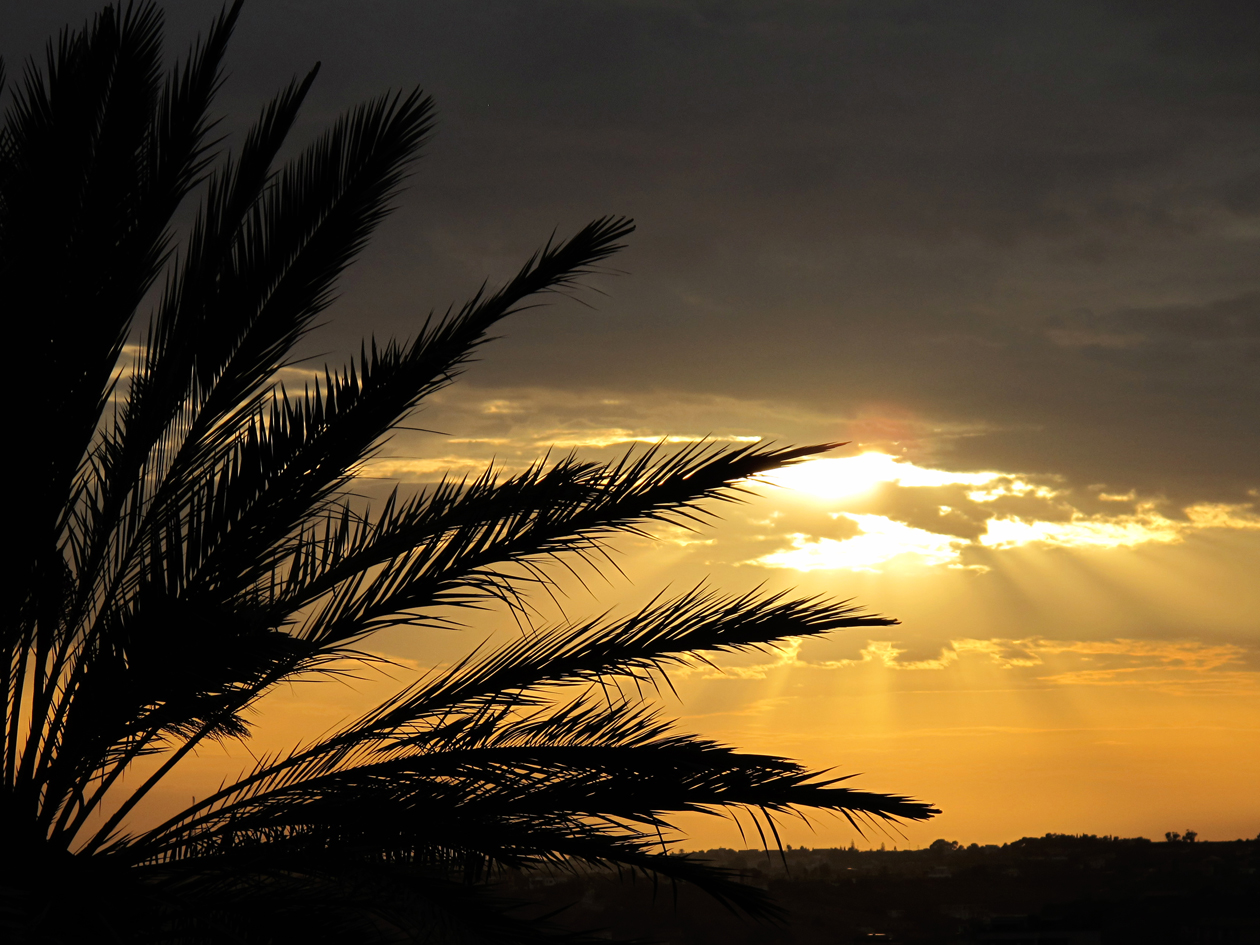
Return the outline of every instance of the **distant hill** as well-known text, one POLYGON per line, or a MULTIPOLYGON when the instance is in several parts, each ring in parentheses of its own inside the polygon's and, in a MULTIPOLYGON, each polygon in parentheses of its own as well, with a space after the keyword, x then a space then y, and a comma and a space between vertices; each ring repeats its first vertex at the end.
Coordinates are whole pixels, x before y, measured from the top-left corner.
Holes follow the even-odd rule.
POLYGON ((566 907, 557 920, 573 929, 604 929, 613 938, 634 938, 684 945, 847 945, 851 943, 1055 943, 1059 945, 1131 945, 1154 943, 1260 945, 1260 841, 1194 842, 1048 834, 998 846, 963 846, 942 839, 921 850, 796 849, 779 851, 716 849, 688 855, 737 871, 744 880, 768 890, 790 914, 786 923, 778 927, 742 920, 699 892, 591 869, 511 877, 505 887, 523 897, 542 898, 548 908, 566 907))

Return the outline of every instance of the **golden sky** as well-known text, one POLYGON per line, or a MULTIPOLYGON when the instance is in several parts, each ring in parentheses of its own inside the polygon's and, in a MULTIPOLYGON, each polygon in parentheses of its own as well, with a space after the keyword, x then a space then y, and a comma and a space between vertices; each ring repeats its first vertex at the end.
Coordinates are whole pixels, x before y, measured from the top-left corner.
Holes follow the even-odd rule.
MULTIPOLYGON (((723 658, 670 673, 676 691, 660 701, 684 726, 748 750, 780 754, 857 777, 858 786, 928 798, 945 811, 936 821, 862 839, 836 819, 783 823, 784 842, 813 847, 858 843, 922 846, 939 836, 982 844, 1053 832, 1161 836, 1165 830, 1195 829, 1207 840, 1260 833, 1254 790, 1260 770, 1260 672, 1253 640, 1260 601, 1260 517, 1250 502, 1177 505, 1162 497, 1110 493, 1104 483, 1078 488, 1043 470, 968 469, 930 457, 931 431, 908 448, 889 438, 858 442, 750 484, 744 503, 717 507, 721 520, 696 532, 661 526, 653 538, 617 541, 615 569, 582 572, 585 586, 560 574, 563 612, 574 619, 634 607, 666 588, 679 592, 702 581, 732 592, 759 586, 846 598, 903 621, 898 626, 791 643, 774 652, 723 658)), ((419 486, 446 470, 477 470, 493 459, 505 473, 521 468, 545 449, 608 458, 658 442, 674 448, 708 435, 714 443, 746 443, 771 408, 719 399, 682 402, 601 395, 595 400, 544 390, 482 389, 468 385, 442 393, 423 423, 464 435, 399 434, 364 471, 363 490, 419 486)), ((473 617, 466 632, 398 631, 374 640, 373 649, 396 663, 389 676, 294 687, 264 703, 254 752, 321 731, 425 669, 457 657, 488 634, 519 633, 506 614, 473 617)), ((694 815, 681 820, 687 848, 752 845, 728 821, 694 815)), ((191 790, 223 768, 223 755, 209 751, 170 790, 191 790)), ((538 623, 560 618, 560 608, 539 600, 538 623)), ((858 430, 887 431, 867 413, 850 424, 858 430)))
MULTIPOLYGON (((1049 831, 1155 836, 1189 827, 1214 840, 1260 833, 1254 790, 1260 770, 1260 677, 1254 644, 1255 614, 1260 611, 1260 516, 1249 502, 1177 505, 1160 496, 1110 493, 1105 483, 1075 488, 1044 469, 971 469, 931 459, 930 432, 910 448, 874 438, 770 476, 743 505, 721 507, 721 521, 698 533, 662 528, 655 542, 621 542, 618 563, 627 576, 588 580, 590 595, 574 589, 565 610, 583 616, 611 603, 629 607, 667 585, 679 590, 705 578, 721 589, 744 590, 756 585, 850 598, 903 622, 880 632, 851 631, 786 647, 776 654, 719 659, 718 666, 673 674, 683 723, 751 750, 782 753, 844 773, 862 772, 861 785, 929 798, 945 810, 934 823, 907 828, 905 841, 917 845, 942 835, 968 842, 998 842, 1049 831)), ((451 450, 445 463, 477 462, 492 453, 510 468, 546 443, 599 456, 672 437, 676 443, 719 429, 716 415, 686 425, 662 402, 662 426, 593 423, 590 408, 541 391, 494 391, 479 400, 451 389, 452 416, 431 415, 441 430, 455 424, 476 435, 436 439, 451 450)), ((714 440, 746 441, 758 408, 718 401, 707 406, 728 420, 714 440)), ((399 478, 431 475, 400 438, 372 468, 399 478)), ((787 842, 826 846, 853 838, 846 825, 818 822, 813 829, 788 826, 787 842)), ((729 829, 703 821, 688 824, 695 845, 733 841, 729 829)), ((694 419, 700 403, 671 408, 694 419)), ((852 426, 879 430, 868 413, 852 426)), ((400 655, 421 656, 400 638, 400 655)), ((607 411, 627 409, 608 396, 607 411)))

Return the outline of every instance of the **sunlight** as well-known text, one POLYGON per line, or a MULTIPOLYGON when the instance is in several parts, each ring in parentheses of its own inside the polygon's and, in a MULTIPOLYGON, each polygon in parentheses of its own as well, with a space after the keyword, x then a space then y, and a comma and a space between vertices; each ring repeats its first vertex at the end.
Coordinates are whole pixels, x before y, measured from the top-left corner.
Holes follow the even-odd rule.
POLYGON ((857 524, 861 534, 846 540, 822 538, 810 541, 807 535, 797 534, 791 537, 792 549, 769 554, 757 559, 754 563, 773 568, 786 568, 802 571, 833 569, 868 570, 901 555, 915 555, 926 565, 948 564, 957 560, 962 540, 910 526, 880 515, 841 513, 845 517, 857 524))
MULTIPOLYGON (((825 514, 830 521, 845 519, 858 525, 858 535, 843 539, 826 537, 827 524, 820 519, 817 529, 797 517, 780 537, 787 545, 747 563, 806 572, 821 570, 871 571, 894 558, 912 555, 916 564, 988 570, 988 566, 962 560, 968 549, 1006 550, 1028 546, 1107 549, 1179 543, 1190 533, 1211 529, 1260 530, 1260 518, 1251 504, 1228 505, 1203 503, 1183 508, 1184 518, 1163 515, 1154 501, 1136 501, 1134 496, 1104 494, 1106 502, 1134 501, 1134 510, 1123 514, 1091 514, 1074 507, 1072 491, 1040 484, 1025 476, 993 471, 961 473, 926 468, 884 453, 872 451, 849 457, 808 461, 756 478, 832 507, 825 514), (906 511, 915 507, 899 490, 929 489, 962 485, 962 496, 934 508, 940 516, 953 516, 951 534, 934 531, 929 520, 906 511), (840 511, 848 507, 870 507, 873 498, 880 514, 840 511), (866 495, 878 485, 895 486, 874 497, 866 495)), ((762 524, 775 522, 774 514, 762 524)), ((764 496, 774 502, 774 492, 764 496)))
POLYGON ((921 467, 884 453, 872 451, 849 457, 810 460, 758 477, 762 481, 825 500, 832 500, 865 492, 882 483, 895 483, 904 487, 936 487, 955 484, 984 485, 1003 477, 997 472, 955 473, 921 467))
POLYGON ((967 547, 983 547, 998 550, 1034 545, 1070 548, 1119 548, 1151 543, 1180 543, 1185 529, 1203 526, 1179 524, 1155 513, 1110 517, 1088 517, 1080 515, 1064 523, 1008 517, 988 519, 985 532, 976 542, 911 526, 882 515, 846 513, 836 514, 857 524, 860 533, 852 538, 839 540, 796 533, 790 536, 791 548, 761 556, 751 563, 773 568, 787 568, 804 572, 830 569, 869 570, 901 555, 914 555, 922 565, 962 567, 961 554, 967 547))

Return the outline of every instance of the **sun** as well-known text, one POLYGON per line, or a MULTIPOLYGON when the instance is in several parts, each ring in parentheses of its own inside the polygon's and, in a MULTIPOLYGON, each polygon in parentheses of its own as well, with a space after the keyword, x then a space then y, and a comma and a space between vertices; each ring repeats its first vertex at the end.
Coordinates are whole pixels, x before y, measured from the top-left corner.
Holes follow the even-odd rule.
POLYGON ((884 483, 895 483, 908 487, 931 487, 955 484, 984 485, 1002 476, 996 472, 956 473, 920 467, 891 455, 876 451, 867 451, 856 456, 810 460, 761 476, 759 480, 825 501, 833 501, 863 494, 884 483))

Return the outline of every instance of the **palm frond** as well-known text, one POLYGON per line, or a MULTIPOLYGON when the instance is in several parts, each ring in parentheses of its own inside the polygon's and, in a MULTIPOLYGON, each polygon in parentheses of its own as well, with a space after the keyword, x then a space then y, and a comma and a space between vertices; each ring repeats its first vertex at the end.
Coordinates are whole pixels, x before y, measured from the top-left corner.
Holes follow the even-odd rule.
POLYGON ((669 725, 641 707, 584 698, 502 722, 504 718, 461 727, 448 724, 427 738, 407 738, 375 749, 385 757, 329 772, 282 780, 265 791, 227 801, 200 815, 178 820, 127 845, 127 855, 176 862, 218 856, 223 849, 277 867, 312 856, 347 859, 387 850, 395 858, 457 870, 476 881, 498 868, 527 868, 573 861, 618 866, 689 881, 754 915, 771 915, 770 905, 725 874, 665 854, 659 838, 672 828, 665 812, 747 809, 767 819, 796 807, 839 812, 855 823, 925 819, 938 811, 908 798, 851 790, 779 757, 741 754, 705 739, 673 733, 669 725))
MULTIPOLYGON (((726 597, 699 589, 672 599, 655 601, 636 614, 619 620, 594 621, 582 627, 561 626, 521 638, 479 658, 471 657, 424 680, 332 736, 284 758, 260 762, 253 772, 168 821, 154 836, 169 828, 187 831, 235 806, 325 777, 335 777, 381 752, 405 745, 423 752, 436 745, 460 746, 470 737, 484 739, 510 721, 517 710, 549 703, 542 691, 565 685, 607 683, 621 677, 646 683, 664 666, 704 652, 733 651, 761 647, 787 638, 817 634, 844 627, 890 625, 893 619, 862 614, 847 605, 813 599, 785 600, 785 595, 726 597)), ((572 726, 573 717, 561 711, 548 725, 572 726)), ((106 824, 93 843, 104 844, 111 824, 106 824)), ((510 725, 504 731, 508 739, 521 730, 510 725)), ((900 811, 922 810, 909 802, 900 811)))
POLYGON ((364 722, 374 727, 404 726, 419 712, 430 713, 506 698, 514 700, 539 688, 565 684, 588 683, 619 676, 650 683, 655 673, 706 652, 733 652, 756 649, 794 637, 812 636, 846 628, 895 625, 896 619, 862 613, 859 607, 820 598, 789 599, 786 593, 725 596, 701 587, 671 598, 659 597, 628 618, 595 620, 576 626, 566 624, 524 636, 477 659, 475 655, 420 683, 364 722))
POLYGON ((210 111, 241 2, 234 0, 171 70, 162 69, 162 15, 151 2, 107 7, 80 31, 65 30, 25 72, 0 128, 0 263, 22 403, 9 434, 31 457, 7 467, 10 543, 21 551, 0 591, 0 639, 7 699, 0 739, 0 828, 13 869, 0 876, 0 929, 76 941, 108 937, 96 913, 117 915, 134 939, 167 942, 306 940, 543 942, 567 939, 541 919, 517 916, 485 883, 503 870, 596 864, 694 884, 753 916, 774 916, 768 899, 719 869, 663 851, 677 812, 743 813, 772 838, 777 816, 829 810, 861 826, 927 818, 936 809, 905 797, 862 792, 778 756, 747 754, 674 728, 650 707, 669 675, 720 653, 762 648, 792 638, 896 622, 838 601, 753 592, 725 597, 703 586, 654 601, 628 616, 600 616, 538 628, 530 597, 614 564, 612 539, 709 523, 719 502, 740 501, 749 479, 829 448, 713 445, 632 451, 613 463, 549 457, 512 476, 498 469, 387 497, 376 509, 352 493, 354 481, 407 415, 465 371, 504 318, 576 286, 620 248, 633 222, 607 216, 541 248, 497 291, 484 286, 464 305, 419 318, 414 338, 365 342, 358 357, 298 392, 277 382, 296 345, 333 301, 338 279, 391 208, 433 126, 432 102, 419 90, 383 95, 352 110, 288 162, 279 158, 318 70, 293 80, 263 108, 237 150, 226 150, 210 111), (283 680, 340 671, 369 635, 386 627, 451 628, 460 609, 505 605, 532 629, 428 673, 373 710, 313 743, 273 755, 158 826, 139 819, 137 807, 207 740, 245 740, 256 702, 283 680), (58 882, 88 913, 62 916, 49 892, 58 882), (181 232, 171 220, 196 193, 200 208, 181 232), (135 325, 145 299, 155 299, 146 332, 135 325))
POLYGON ((254 587, 275 590, 269 604, 278 622, 320 603, 301 624, 300 635, 324 648, 341 646, 383 625, 431 622, 428 613, 438 606, 475 606, 488 599, 521 600, 515 587, 547 580, 540 564, 574 554, 596 564, 607 559, 602 541, 616 534, 644 535, 644 527, 656 522, 693 527, 714 514, 700 503, 736 499, 744 488, 737 483, 757 473, 781 466, 826 447, 782 449, 721 449, 698 445, 665 457, 656 449, 609 464, 581 463, 570 457, 549 467, 542 463, 499 483, 490 470, 470 484, 445 482, 401 506, 392 497, 374 520, 354 516, 346 506, 328 512, 294 540, 276 544, 271 554, 249 558, 259 569, 247 577, 254 587))

